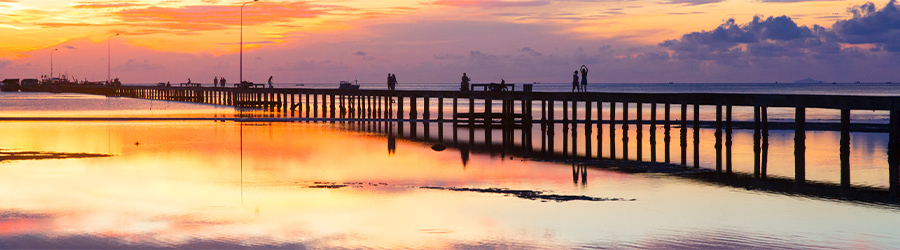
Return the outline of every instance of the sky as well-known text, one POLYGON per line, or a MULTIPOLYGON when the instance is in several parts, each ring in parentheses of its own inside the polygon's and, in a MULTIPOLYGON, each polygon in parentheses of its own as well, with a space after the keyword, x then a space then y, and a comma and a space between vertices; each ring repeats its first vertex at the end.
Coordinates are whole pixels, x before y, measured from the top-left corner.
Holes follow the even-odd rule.
POLYGON ((325 83, 356 79, 362 82, 385 82, 388 72, 397 75, 399 83, 457 83, 464 71, 475 82, 571 82, 571 74, 582 65, 589 67, 589 83, 699 82, 726 83, 759 82, 791 82, 806 78, 829 82, 900 82, 900 10, 895 0, 879 1, 830 0, 383 0, 292 1, 261 0, 243 5, 246 1, 216 0, 0 0, 0 78, 35 78, 52 73, 80 80, 101 81, 109 77, 121 79, 123 83, 192 82, 208 83, 221 76, 235 83, 239 78, 243 42, 243 79, 262 83, 271 75, 276 83, 325 83))

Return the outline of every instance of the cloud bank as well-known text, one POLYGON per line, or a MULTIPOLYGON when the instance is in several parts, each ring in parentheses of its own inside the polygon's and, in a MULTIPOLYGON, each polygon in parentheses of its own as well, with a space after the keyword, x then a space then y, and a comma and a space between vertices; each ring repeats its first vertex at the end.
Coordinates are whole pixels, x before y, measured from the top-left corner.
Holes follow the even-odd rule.
POLYGON ((836 21, 830 29, 816 25, 810 27, 797 25, 790 17, 782 16, 764 18, 756 15, 750 23, 739 25, 731 18, 713 30, 689 33, 684 35, 679 39, 667 40, 658 45, 673 52, 673 59, 712 61, 728 65, 748 65, 756 62, 782 59, 789 60, 829 60, 850 57, 859 57, 868 55, 874 52, 885 51, 893 53, 900 52, 900 12, 895 4, 896 0, 892 0, 883 8, 878 11, 872 3, 855 6, 848 10, 854 15, 851 19, 836 21))

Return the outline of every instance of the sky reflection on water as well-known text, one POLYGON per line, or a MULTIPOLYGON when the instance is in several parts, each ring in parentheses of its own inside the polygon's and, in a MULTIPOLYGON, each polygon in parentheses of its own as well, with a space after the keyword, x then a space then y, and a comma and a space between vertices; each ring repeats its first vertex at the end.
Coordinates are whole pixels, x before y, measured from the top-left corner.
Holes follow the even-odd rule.
POLYGON ((573 166, 496 157, 473 153, 467 166, 463 168, 458 150, 433 151, 428 144, 398 140, 396 154, 387 154, 385 136, 344 131, 329 125, 295 123, 174 122, 82 122, 76 123, 40 122, 2 122, 5 139, 0 148, 106 153, 117 155, 107 158, 4 162, 0 167, 0 200, 0 245, 15 247, 84 244, 91 246, 136 247, 171 246, 295 246, 365 248, 450 248, 480 246, 506 248, 569 248, 601 246, 664 248, 679 247, 755 246, 768 248, 866 247, 890 246, 899 242, 892 229, 900 220, 897 210, 738 190, 653 174, 630 174, 587 168, 587 185, 573 184, 573 166), (554 193, 632 199, 636 201, 572 202, 541 202, 493 194, 420 189, 419 186, 472 187, 548 190, 554 193), (363 183, 339 189, 307 188, 316 182, 363 183), (243 155, 240 147, 243 129, 243 155))
MULTIPOLYGON (((429 148, 434 144, 397 139, 394 153, 388 153, 388 137, 382 134, 349 131, 342 125, 315 123, 249 123, 202 121, 145 121, 45 122, 1 121, 0 149, 114 154, 108 158, 14 161, 0 162, 0 248, 145 248, 150 247, 229 248, 233 247, 442 249, 463 248, 528 248, 551 249, 602 248, 750 248, 790 249, 855 248, 885 249, 900 244, 895 232, 900 216, 895 208, 737 189, 660 174, 631 174, 601 169, 471 152, 465 167, 459 149, 453 148, 438 152, 429 148), (561 202, 521 199, 500 194, 426 189, 422 186, 522 189, 557 194, 626 199, 635 201, 575 201, 561 202), (319 182, 350 185, 342 188, 309 188, 319 182)), ((854 157, 881 165, 883 143, 878 136, 854 135, 854 157)), ((815 132, 808 136, 809 156, 833 156, 838 151, 827 148, 818 153, 817 145, 835 145, 836 137, 829 132, 815 132)), ((236 112, 204 105, 175 104, 203 116, 236 112)), ((745 149, 747 134, 737 133, 735 152, 753 153, 745 149)), ((777 143, 791 140, 791 136, 774 134, 773 148, 791 148, 777 143)), ((792 158, 790 151, 773 149, 773 159, 792 158)), ((773 175, 787 168, 774 161, 770 166, 773 175)), ((736 155, 736 160, 746 166, 746 156, 736 155)), ((31 111, 31 115, 47 115, 40 111, 31 111)))

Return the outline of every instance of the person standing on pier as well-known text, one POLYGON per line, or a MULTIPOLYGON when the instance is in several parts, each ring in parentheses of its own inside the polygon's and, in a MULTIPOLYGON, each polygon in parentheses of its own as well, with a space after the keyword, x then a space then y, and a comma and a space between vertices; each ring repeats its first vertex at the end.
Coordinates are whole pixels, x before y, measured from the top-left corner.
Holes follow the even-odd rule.
POLYGON ((579 80, 578 71, 574 71, 573 77, 572 88, 572 92, 576 92, 574 91, 578 88, 579 80))
POLYGON ((462 78, 461 76, 462 81, 461 82, 461 86, 460 90, 463 91, 468 91, 469 89, 469 83, 471 79, 467 76, 465 72, 464 71, 462 78))
POLYGON ((387 78, 387 86, 388 90, 393 90, 392 83, 392 74, 390 73, 388 73, 387 78))
POLYGON ((580 69, 582 75, 581 78, 581 88, 582 92, 586 92, 587 80, 588 68, 584 65, 582 65, 580 69))
POLYGON ((218 87, 219 85, 219 81, 217 76, 216 78, 215 76, 214 80, 213 84, 214 83, 213 87, 218 87))
POLYGON ((391 81, 391 85, 390 89, 393 90, 395 90, 398 82, 395 74, 391 74, 391 78, 390 76, 391 81))
POLYGON ((223 76, 220 81, 221 85, 223 88, 226 87, 226 80, 223 76))
POLYGON ((267 82, 269 86, 269 88, 273 88, 273 76, 270 76, 267 82))

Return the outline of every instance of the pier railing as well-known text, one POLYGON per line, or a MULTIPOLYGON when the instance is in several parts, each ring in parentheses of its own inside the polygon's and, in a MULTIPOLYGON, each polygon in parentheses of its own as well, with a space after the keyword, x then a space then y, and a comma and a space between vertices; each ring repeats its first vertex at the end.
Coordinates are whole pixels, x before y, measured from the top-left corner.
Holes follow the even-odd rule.
POLYGON ((850 187, 850 131, 888 133, 888 183, 891 196, 896 198, 900 187, 900 97, 872 96, 680 93, 664 94, 636 93, 586 93, 532 92, 531 85, 525 85, 522 91, 410 91, 279 88, 257 89, 190 87, 120 86, 64 86, 61 91, 127 97, 191 102, 263 109, 293 117, 323 121, 360 121, 397 122, 402 132, 404 122, 410 123, 411 134, 415 135, 418 122, 452 123, 468 129, 470 143, 474 138, 476 129, 483 130, 485 142, 490 146, 494 130, 501 130, 504 143, 515 140, 514 130, 521 130, 520 145, 529 157, 603 158, 645 161, 643 143, 650 143, 650 162, 672 163, 670 153, 673 129, 680 138, 680 165, 688 166, 688 127, 693 140, 693 167, 700 167, 700 129, 714 129, 715 170, 717 174, 732 174, 732 141, 734 129, 753 129, 754 178, 766 179, 769 129, 794 129, 794 181, 799 184, 806 182, 806 130, 840 130, 841 187, 850 187), (853 123, 850 118, 852 110, 887 111, 890 124, 853 123), (806 123, 806 109, 840 110, 840 123, 806 123), (793 108, 794 118, 792 122, 768 122, 770 108, 793 108), (753 121, 732 121, 734 107, 753 108, 753 121), (579 125, 584 129, 584 152, 578 153, 577 131, 573 129, 579 125), (662 159, 658 159, 656 129, 662 129, 664 149, 662 159), (564 134, 561 154, 554 148, 558 124, 564 134), (630 130, 635 128, 636 159, 629 156, 630 130), (540 147, 535 146, 534 130, 533 125, 540 126, 540 147), (604 126, 608 129, 607 157, 603 157, 604 126), (701 120, 701 110, 714 114, 714 119, 701 120), (649 128, 649 139, 643 138, 643 128, 649 128), (568 141, 570 128, 572 132, 571 152, 568 141), (617 148, 622 151, 621 157, 617 155, 617 148), (615 146, 620 138, 621 148, 615 146), (596 138, 591 137, 596 128, 596 138), (674 112, 681 117, 672 117, 674 112))

